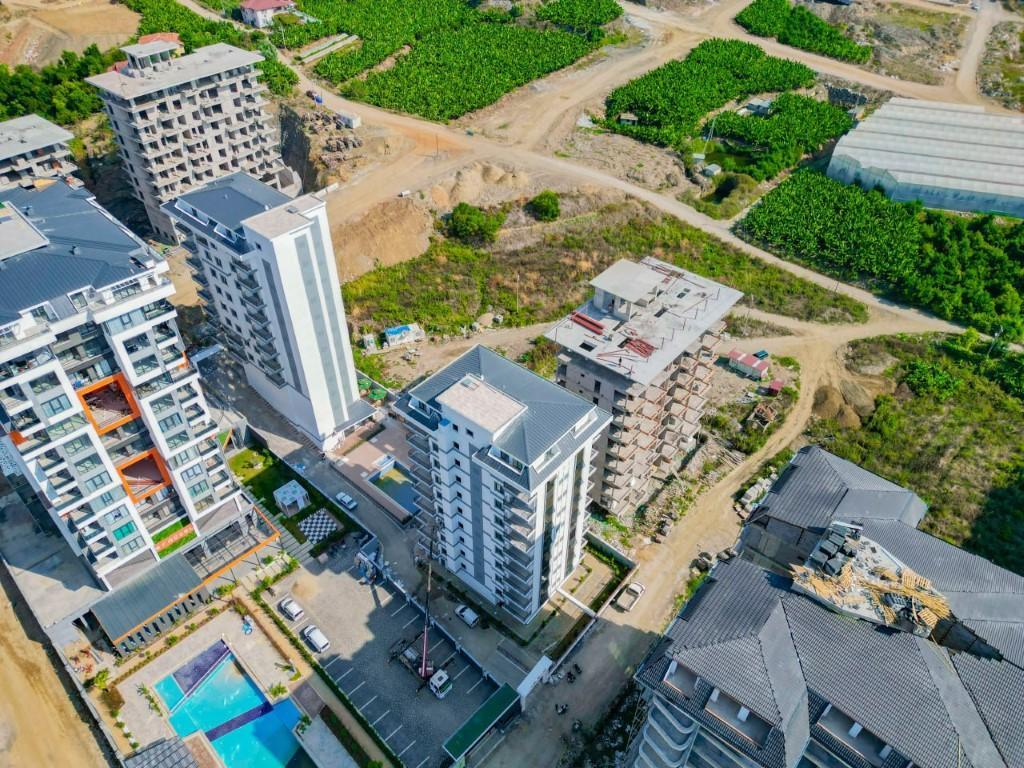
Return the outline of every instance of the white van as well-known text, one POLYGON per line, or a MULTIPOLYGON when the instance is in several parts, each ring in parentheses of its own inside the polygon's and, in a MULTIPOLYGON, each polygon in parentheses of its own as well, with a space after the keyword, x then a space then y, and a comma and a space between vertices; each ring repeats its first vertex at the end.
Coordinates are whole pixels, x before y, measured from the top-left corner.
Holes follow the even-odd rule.
POLYGON ((315 625, 310 625, 301 631, 301 635, 306 642, 318 653, 323 653, 330 648, 330 642, 319 628, 315 625))
POLYGON ((479 615, 468 606, 459 604, 455 609, 455 614, 468 626, 472 628, 478 625, 480 621, 479 615))
POLYGON ((445 670, 437 670, 429 680, 429 687, 432 693, 439 699, 443 699, 453 688, 453 684, 445 670))

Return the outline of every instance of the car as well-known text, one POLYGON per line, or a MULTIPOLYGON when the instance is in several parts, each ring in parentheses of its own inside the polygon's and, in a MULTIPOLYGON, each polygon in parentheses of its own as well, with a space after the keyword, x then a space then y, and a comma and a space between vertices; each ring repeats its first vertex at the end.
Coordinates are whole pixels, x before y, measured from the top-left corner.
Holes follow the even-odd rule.
POLYGON ((480 621, 480 616, 468 606, 459 604, 455 609, 455 614, 468 626, 472 628, 478 625, 480 621))
POLYGON ((358 505, 357 501, 351 496, 344 492, 339 492, 335 497, 335 499, 340 506, 349 511, 354 511, 358 505))
POLYGON ((755 357, 760 360, 763 360, 769 357, 769 352, 763 349, 754 353, 755 357))
POLYGON ((315 625, 310 625, 301 631, 302 638, 318 653, 323 653, 330 648, 330 642, 319 628, 315 625))
POLYGON ((280 602, 278 607, 281 613, 291 621, 297 621, 304 616, 304 610, 294 599, 287 597, 280 602))
POLYGON ((619 594, 616 603, 620 610, 629 613, 645 592, 645 586, 638 582, 632 582, 619 594))
POLYGON ((453 684, 445 670, 438 670, 433 674, 429 680, 429 687, 432 693, 439 699, 443 699, 453 688, 453 684))
POLYGON ((410 197, 412 193, 411 194, 411 190, 404 190, 400 192, 399 191, 398 196, 399 198, 403 198, 410 197))

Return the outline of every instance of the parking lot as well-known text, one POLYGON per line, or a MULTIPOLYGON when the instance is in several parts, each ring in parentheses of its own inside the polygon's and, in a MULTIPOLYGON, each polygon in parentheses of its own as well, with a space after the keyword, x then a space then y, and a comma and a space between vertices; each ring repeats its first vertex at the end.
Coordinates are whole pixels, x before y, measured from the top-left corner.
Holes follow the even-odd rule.
POLYGON ((433 768, 444 763, 443 743, 497 688, 488 678, 435 629, 430 632, 428 658, 435 668, 447 670, 454 686, 444 699, 439 701, 420 679, 393 656, 411 642, 418 651, 422 650, 423 614, 388 584, 360 585, 358 568, 354 563, 354 547, 348 547, 324 566, 313 564, 313 571, 300 570, 276 587, 275 603, 290 595, 304 608, 305 616, 290 624, 297 634, 312 623, 318 625, 332 645, 317 657, 325 669, 408 768, 433 768))

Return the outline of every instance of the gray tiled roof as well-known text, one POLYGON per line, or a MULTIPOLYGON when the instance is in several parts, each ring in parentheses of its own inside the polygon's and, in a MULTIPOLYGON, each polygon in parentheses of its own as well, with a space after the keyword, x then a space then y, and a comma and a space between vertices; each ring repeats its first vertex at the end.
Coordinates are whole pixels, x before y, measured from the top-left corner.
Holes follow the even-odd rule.
POLYGON ((61 180, 36 188, 13 187, 0 191, 0 201, 16 206, 49 241, 45 246, 4 259, 0 266, 0 324, 17 320, 20 311, 47 301, 52 301, 58 314, 70 314, 75 311, 65 295, 88 286, 99 289, 148 271, 157 257, 155 253, 96 204, 91 193, 83 188, 73 189, 61 180))
POLYGON ((142 749, 125 759, 124 763, 127 768, 198 768, 198 764, 194 757, 182 740, 176 737, 161 740, 142 749))
POLYGON ((953 663, 981 716, 990 731, 1007 766, 1014 768, 1024 765, 1024 670, 1004 663, 960 653, 953 657, 953 663))
POLYGON ((477 345, 442 369, 411 389, 409 394, 439 410, 436 397, 470 374, 527 406, 527 410, 499 435, 495 442, 496 446, 525 464, 532 464, 561 439, 590 411, 597 411, 606 418, 611 418, 591 403, 483 346, 477 345))
POLYGON ((863 469, 816 446, 807 446, 798 452, 758 508, 755 517, 768 513, 774 518, 805 528, 825 530, 832 521, 861 522, 871 519, 897 519, 915 527, 925 515, 926 505, 916 494, 863 469))
MULTIPOLYGON (((184 201, 216 222, 221 224, 231 230, 237 230, 245 219, 288 202, 291 198, 283 193, 243 172, 239 172, 213 180, 202 187, 181 195, 176 199, 184 201)), ((173 201, 165 204, 165 208, 173 205, 173 201)))

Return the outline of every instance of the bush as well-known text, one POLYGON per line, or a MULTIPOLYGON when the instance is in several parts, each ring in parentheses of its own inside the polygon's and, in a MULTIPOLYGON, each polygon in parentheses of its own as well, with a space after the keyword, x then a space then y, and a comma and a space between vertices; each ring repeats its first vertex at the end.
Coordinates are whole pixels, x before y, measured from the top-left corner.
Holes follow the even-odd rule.
POLYGON ((117 686, 109 686, 102 690, 99 697, 102 704, 105 706, 112 716, 123 708, 125 701, 117 686))
POLYGON ((527 203, 527 210, 538 220, 544 222, 548 222, 556 220, 560 215, 560 202, 558 194, 551 190, 544 190, 527 203))
POLYGON ((915 394, 932 397, 941 401, 947 400, 957 392, 962 384, 962 380, 937 363, 914 359, 907 363, 903 380, 915 394))
POLYGON ((620 17, 623 10, 615 0, 552 0, 539 6, 535 14, 537 19, 549 22, 577 32, 583 32, 600 27, 620 17))
POLYGON ((464 203, 459 203, 451 213, 448 223, 449 234, 463 241, 477 241, 493 242, 496 238, 497 234, 507 215, 502 211, 489 214, 474 206, 464 203))

